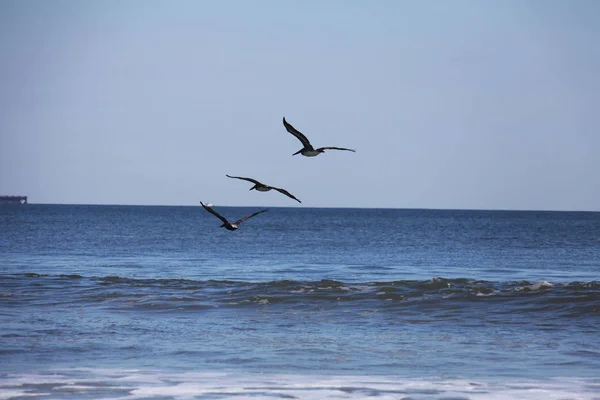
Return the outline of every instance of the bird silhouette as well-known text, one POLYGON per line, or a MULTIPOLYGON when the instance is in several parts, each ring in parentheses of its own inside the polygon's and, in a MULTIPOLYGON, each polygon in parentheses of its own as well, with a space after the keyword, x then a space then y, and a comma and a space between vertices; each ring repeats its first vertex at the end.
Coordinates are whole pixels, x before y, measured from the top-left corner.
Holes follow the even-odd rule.
POLYGON ((225 218, 215 211, 209 206, 204 204, 205 203, 200 202, 204 209, 215 216, 220 219, 224 223, 219 227, 223 227, 231 231, 237 230, 240 224, 246 220, 255 216, 263 212, 267 211, 267 209, 262 210, 251 214, 244 217, 238 220, 233 223, 231 223, 225 218))
POLYGON ((335 147, 326 147, 314 148, 304 134, 299 131, 286 121, 285 117, 283 117, 283 123, 287 131, 296 137, 302 143, 304 147, 300 150, 293 154, 294 155, 301 154, 307 157, 313 157, 318 155, 322 153, 326 150, 343 150, 348 151, 355 152, 355 150, 347 148, 335 147))
POLYGON ((275 186, 266 185, 256 180, 251 178, 235 176, 231 176, 226 174, 227 177, 232 178, 248 181, 255 184, 248 190, 256 190, 262 192, 267 192, 271 190, 275 190, 300 203, 302 202, 293 195, 286 190, 281 188, 273 187, 275 186))

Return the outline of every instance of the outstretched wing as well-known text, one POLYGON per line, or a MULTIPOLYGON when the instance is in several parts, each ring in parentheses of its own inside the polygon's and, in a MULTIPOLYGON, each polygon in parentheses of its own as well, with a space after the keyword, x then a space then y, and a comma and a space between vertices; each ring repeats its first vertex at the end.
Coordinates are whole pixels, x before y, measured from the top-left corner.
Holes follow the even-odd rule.
POLYGON ((301 201, 293 195, 286 190, 281 188, 272 187, 273 189, 278 191, 283 194, 301 203, 301 201))
POLYGON ((323 147, 316 149, 317 151, 322 150, 343 150, 347 151, 356 152, 355 150, 346 148, 336 147, 323 147))
POLYGON ((227 177, 232 178, 239 179, 251 182, 258 185, 262 185, 263 184, 254 179, 245 177, 231 176, 226 174, 227 177))
POLYGON ((244 217, 234 223, 234 225, 238 225, 245 221, 246 220, 255 216, 263 212, 267 211, 267 209, 266 209, 259 211, 244 217))
POLYGON ((215 211, 210 207, 200 202, 204 209, 218 218, 224 223, 227 224, 229 223, 226 219, 215 211))
POLYGON ((283 123, 287 131, 293 135, 301 141, 304 146, 305 147, 312 148, 312 146, 309 141, 304 134, 303 134, 295 128, 285 120, 285 117, 283 117, 283 123))

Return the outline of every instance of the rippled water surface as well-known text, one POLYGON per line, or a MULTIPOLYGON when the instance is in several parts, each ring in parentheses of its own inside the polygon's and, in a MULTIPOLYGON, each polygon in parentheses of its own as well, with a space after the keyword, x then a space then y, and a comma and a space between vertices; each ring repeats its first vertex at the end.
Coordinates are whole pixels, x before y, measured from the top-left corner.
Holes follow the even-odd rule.
MULTIPOLYGON (((0 398, 27 396, 42 398, 306 398, 365 397, 421 399, 440 398, 577 398, 599 398, 600 341, 600 213, 274 208, 248 221, 235 233, 219 228, 220 221, 199 207, 158 207, 30 205, 0 208, 0 398)), ((235 220, 255 209, 222 207, 217 210, 235 220)))

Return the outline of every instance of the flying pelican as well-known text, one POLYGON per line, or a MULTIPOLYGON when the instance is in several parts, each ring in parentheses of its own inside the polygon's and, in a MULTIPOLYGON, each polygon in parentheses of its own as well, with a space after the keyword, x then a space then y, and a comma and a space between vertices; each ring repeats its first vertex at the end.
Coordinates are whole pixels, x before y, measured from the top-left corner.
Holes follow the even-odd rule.
POLYGON ((329 149, 338 150, 343 150, 355 152, 355 150, 346 148, 336 147, 322 147, 315 149, 310 143, 306 136, 296 129, 290 124, 285 120, 285 117, 283 117, 283 123, 287 131, 293 135, 299 140, 300 140, 304 147, 300 150, 293 154, 294 155, 301 154, 307 157, 313 157, 318 155, 329 149))
POLYGON ((215 211, 210 207, 200 202, 204 209, 205 209, 210 213, 214 215, 224 223, 219 227, 223 227, 231 231, 237 230, 239 226, 242 222, 259 214, 268 210, 266 209, 253 213, 242 218, 233 223, 231 223, 226 219, 215 211))
POLYGON ((255 184, 248 190, 256 190, 262 192, 266 192, 271 190, 275 190, 301 203, 301 201, 293 195, 284 189, 266 185, 254 179, 245 177, 231 176, 226 174, 227 177, 232 178, 244 180, 255 184))

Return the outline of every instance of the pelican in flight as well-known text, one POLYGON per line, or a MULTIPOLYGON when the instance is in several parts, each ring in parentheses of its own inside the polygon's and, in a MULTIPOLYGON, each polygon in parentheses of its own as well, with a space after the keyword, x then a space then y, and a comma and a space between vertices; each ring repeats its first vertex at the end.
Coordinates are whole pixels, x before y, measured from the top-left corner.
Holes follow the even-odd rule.
POLYGON ((271 190, 275 190, 287 196, 288 197, 293 199, 300 203, 302 202, 293 195, 284 189, 266 185, 254 179, 245 177, 231 176, 226 174, 227 177, 232 178, 248 181, 255 185, 248 190, 256 190, 262 192, 267 192, 271 190))
POLYGON ((306 136, 296 129, 290 124, 286 120, 283 116, 283 123, 287 131, 293 135, 299 140, 300 140, 304 147, 300 150, 293 154, 294 155, 301 154, 307 157, 313 157, 318 155, 322 153, 326 150, 342 150, 355 152, 355 150, 346 148, 336 147, 322 147, 315 149, 310 143, 306 136))
POLYGON ((233 231, 237 230, 239 226, 242 222, 259 214, 268 210, 266 209, 253 213, 242 218, 233 223, 231 223, 225 218, 219 214, 210 207, 200 202, 204 209, 215 216, 220 219, 224 223, 219 227, 223 227, 228 230, 233 231))

